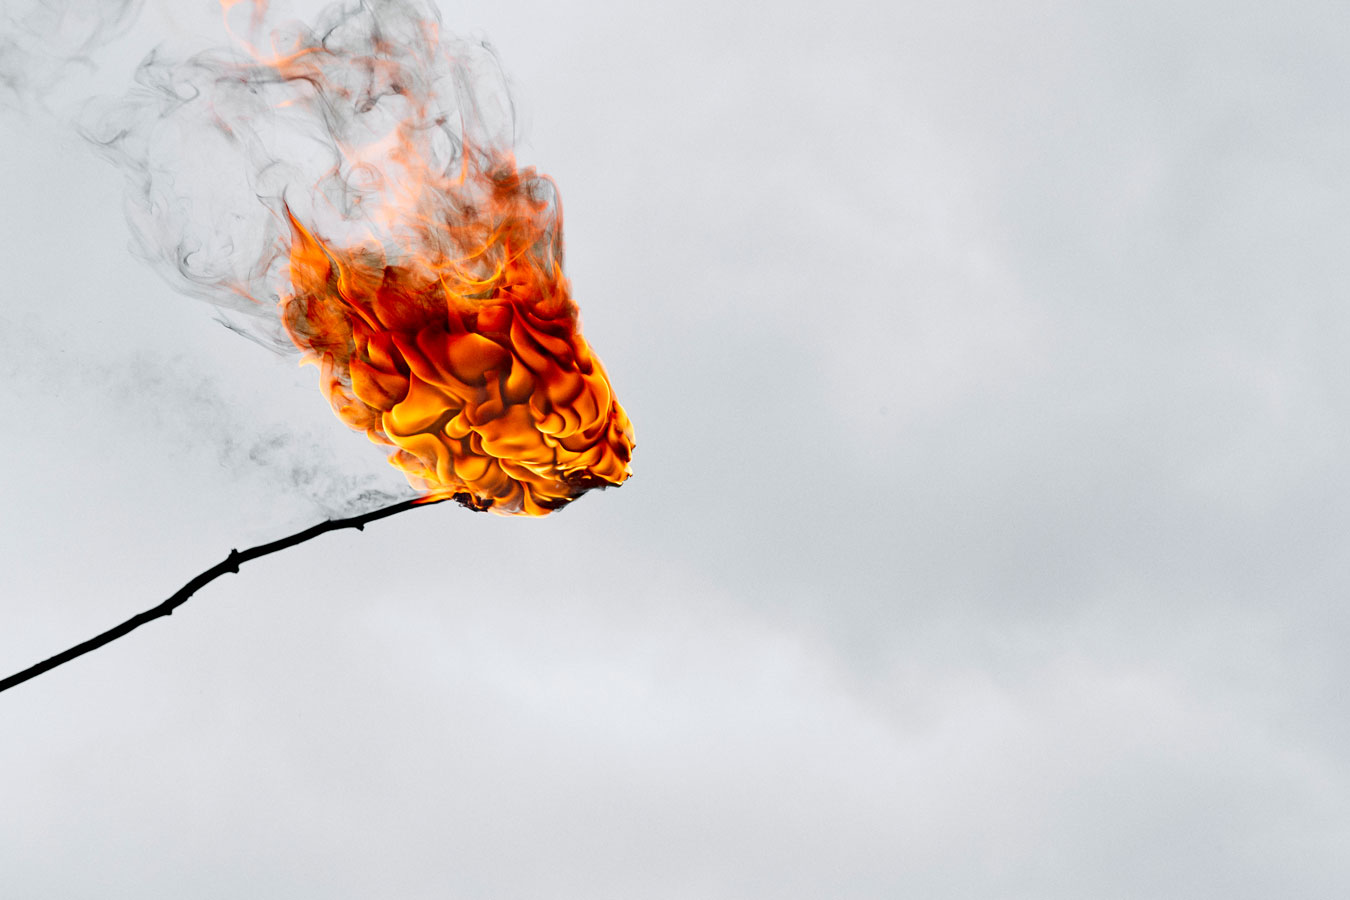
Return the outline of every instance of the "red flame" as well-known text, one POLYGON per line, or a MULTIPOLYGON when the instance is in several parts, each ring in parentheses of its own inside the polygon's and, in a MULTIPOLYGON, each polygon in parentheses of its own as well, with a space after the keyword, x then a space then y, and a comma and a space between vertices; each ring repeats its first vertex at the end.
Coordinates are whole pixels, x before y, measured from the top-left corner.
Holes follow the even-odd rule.
POLYGON ((543 516, 592 488, 621 484, 629 475, 632 425, 614 398, 606 373, 577 328, 577 308, 540 222, 547 212, 529 190, 535 179, 504 161, 492 175, 487 204, 464 211, 447 202, 445 219, 435 224, 454 247, 473 242, 471 251, 454 257, 426 247, 394 266, 373 249, 339 250, 328 246, 292 217, 291 281, 295 291, 283 299, 283 320, 294 341, 321 370, 323 387, 338 417, 376 442, 397 448, 390 458, 417 488, 434 495, 452 494, 468 507, 543 516))
POLYGON ((427 496, 452 496, 471 508, 507 514, 545 515, 593 488, 619 485, 629 477, 633 430, 600 363, 578 330, 578 311, 562 268, 561 214, 552 182, 528 169, 518 170, 511 152, 493 143, 480 98, 457 99, 462 124, 449 173, 444 165, 444 98, 435 98, 441 52, 435 21, 422 18, 374 23, 359 55, 334 49, 332 40, 301 39, 289 50, 260 63, 276 82, 299 86, 299 92, 275 106, 343 102, 362 114, 383 101, 395 114, 374 139, 349 140, 339 128, 333 138, 343 160, 328 179, 341 173, 361 217, 341 216, 334 235, 285 206, 291 233, 287 289, 281 290, 280 317, 291 339, 320 370, 322 386, 339 418, 375 442, 395 448, 389 458, 427 496), (351 192, 352 173, 360 173, 360 190, 351 192), (354 220, 365 232, 353 237, 354 220))

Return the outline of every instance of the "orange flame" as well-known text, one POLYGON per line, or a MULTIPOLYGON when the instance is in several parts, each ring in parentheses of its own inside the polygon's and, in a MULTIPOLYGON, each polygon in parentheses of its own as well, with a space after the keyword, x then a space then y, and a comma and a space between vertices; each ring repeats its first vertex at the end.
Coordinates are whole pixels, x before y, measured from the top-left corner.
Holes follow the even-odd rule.
MULTIPOLYGON (((388 458, 427 497, 452 497, 470 508, 504 514, 545 515, 594 488, 620 485, 629 477, 633 427, 616 400, 604 370, 578 329, 578 311, 562 269, 561 214, 551 180, 521 169, 488 126, 480 97, 460 104, 458 147, 435 144, 445 133, 446 107, 436 103, 438 29, 433 19, 380 18, 411 6, 370 7, 375 23, 359 55, 337 52, 335 40, 304 40, 265 59, 245 41, 257 65, 297 91, 273 107, 279 111, 310 103, 331 112, 333 97, 362 114, 382 103, 394 116, 376 131, 334 133, 342 161, 324 179, 360 184, 341 201, 353 207, 336 218, 337 237, 283 205, 290 235, 288 290, 280 290, 280 319, 292 341, 321 373, 321 385, 339 419, 377 443, 395 448, 388 458)), ((226 14, 239 0, 221 0, 226 14)))
POLYGON ((577 328, 577 310, 559 264, 537 251, 545 236, 536 219, 541 204, 529 195, 530 180, 505 162, 493 175, 489 204, 460 220, 438 223, 447 235, 481 237, 481 243, 459 259, 425 249, 413 259, 391 266, 373 249, 339 250, 326 245, 292 216, 291 276, 294 292, 282 300, 282 318, 294 342, 321 371, 323 387, 338 417, 376 442, 398 448, 389 457, 414 486, 435 496, 452 495, 468 507, 543 516, 593 488, 620 484, 630 475, 631 424, 614 397, 606 373, 577 328))

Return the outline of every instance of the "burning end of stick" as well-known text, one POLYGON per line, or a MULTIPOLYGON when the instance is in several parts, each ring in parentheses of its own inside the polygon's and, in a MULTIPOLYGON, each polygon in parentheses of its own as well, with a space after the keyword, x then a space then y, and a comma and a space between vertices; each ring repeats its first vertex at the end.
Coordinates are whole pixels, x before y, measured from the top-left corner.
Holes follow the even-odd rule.
POLYGON ((469 222, 437 222, 434 228, 467 232, 446 238, 482 241, 470 256, 447 257, 432 253, 392 263, 371 248, 340 250, 326 245, 295 219, 291 263, 292 292, 282 300, 283 321, 294 342, 321 371, 322 386, 340 420, 379 443, 396 448, 389 458, 414 486, 430 495, 450 495, 471 508, 541 516, 594 488, 620 484, 627 478, 632 426, 614 398, 605 372, 576 327, 577 311, 549 247, 540 247, 537 204, 530 178, 504 166, 486 199, 490 210, 475 209, 469 222))
POLYGON ((155 52, 141 65, 134 93, 88 117, 85 131, 129 174, 128 215, 141 250, 182 291, 206 298, 236 318, 232 326, 274 346, 293 345, 320 373, 321 385, 340 420, 391 450, 389 459, 427 499, 454 498, 470 508, 505 514, 544 516, 592 489, 620 485, 629 477, 633 430, 596 355, 579 332, 578 309, 563 271, 561 208, 552 181, 514 162, 514 114, 496 58, 482 45, 443 39, 433 9, 413 0, 370 0, 325 12, 313 28, 295 22, 266 32, 266 7, 227 0, 222 5, 228 25, 240 13, 240 48, 211 50, 177 62, 155 52))

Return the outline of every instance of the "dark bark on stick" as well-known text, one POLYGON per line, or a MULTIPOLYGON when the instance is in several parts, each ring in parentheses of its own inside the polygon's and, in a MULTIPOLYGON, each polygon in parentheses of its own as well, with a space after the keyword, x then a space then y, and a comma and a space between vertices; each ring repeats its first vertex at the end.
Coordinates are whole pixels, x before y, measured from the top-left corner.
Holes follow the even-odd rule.
POLYGON ((328 532, 348 528, 363 529, 366 524, 420 506, 428 506, 448 498, 426 499, 417 498, 352 517, 330 520, 283 538, 241 551, 232 549, 226 559, 196 576, 163 602, 86 641, 0 681, 0 693, 109 643, 158 618, 169 616, 200 589, 223 574, 237 572, 243 563, 302 543, 328 532))

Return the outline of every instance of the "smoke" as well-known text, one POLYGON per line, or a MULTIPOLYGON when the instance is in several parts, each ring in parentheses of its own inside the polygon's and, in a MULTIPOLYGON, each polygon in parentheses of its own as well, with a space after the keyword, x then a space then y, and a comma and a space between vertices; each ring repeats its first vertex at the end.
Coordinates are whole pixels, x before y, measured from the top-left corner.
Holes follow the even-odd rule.
POLYGON ((144 0, 0 0, 0 108, 23 109, 40 104, 75 71, 90 73, 95 70, 94 53, 125 32, 139 15, 144 0))
POLYGON ((579 332, 577 308, 563 272, 561 209, 552 181, 514 163, 515 112, 502 70, 490 46, 443 36, 438 11, 425 0, 363 0, 329 6, 310 21, 282 20, 269 3, 221 0, 220 11, 233 43, 190 52, 162 45, 143 59, 126 96, 89 101, 77 121, 82 135, 126 175, 124 207, 135 251, 180 293, 210 302, 226 326, 276 351, 298 351, 319 369, 321 388, 341 422, 391 450, 388 459, 417 491, 455 498, 468 507, 504 514, 546 515, 593 489, 620 485, 631 473, 632 428, 598 359, 579 332))
MULTIPOLYGON (((28 314, 11 317, 0 315, 0 377, 8 388, 0 402, 0 417, 25 424, 26 433, 42 446, 45 459, 66 459, 64 445, 78 445, 96 433, 108 461, 131 462, 127 455, 162 460, 158 476, 186 497, 196 490, 204 471, 227 478, 235 501, 264 512, 239 539, 270 540, 318 517, 334 518, 356 514, 416 495, 391 469, 368 465, 367 448, 332 426, 324 411, 249 403, 249 385, 213 377, 191 354, 165 347, 124 349, 116 358, 81 357, 76 366, 68 335, 40 316, 28 314), (143 435, 154 435, 153 449, 144 446, 143 435), (126 422, 136 422, 136 430, 126 430, 126 422)), ((110 464, 82 472, 81 479, 94 481, 136 478, 110 464)), ((281 390, 300 396, 301 383, 292 378, 281 390)), ((284 375, 286 367, 278 364, 270 376, 284 375)))
MULTIPOLYGON (((393 261, 426 219, 429 202, 444 204, 457 185, 460 204, 472 205, 476 181, 462 177, 467 170, 483 171, 510 154, 515 137, 515 114, 501 68, 488 45, 442 37, 436 8, 417 0, 364 0, 327 7, 310 25, 295 20, 275 26, 263 5, 236 9, 247 36, 229 45, 180 56, 162 48, 150 53, 136 70, 133 89, 123 98, 90 102, 80 119, 81 132, 127 175, 125 207, 136 251, 179 291, 217 305, 229 326, 280 350, 291 348, 275 309, 286 286, 291 215, 339 246, 373 245, 393 261), (433 202, 425 192, 441 192, 433 202)), ((539 178, 537 192, 551 196, 551 184, 539 178)))
MULTIPOLYGON (((485 145, 509 146, 514 137, 511 105, 496 60, 484 45, 438 43, 436 10, 413 2, 377 2, 330 6, 310 28, 298 22, 276 26, 276 4, 224 0, 227 24, 244 23, 249 40, 191 53, 158 46, 135 69, 133 87, 124 97, 91 99, 87 77, 113 71, 95 54, 136 25, 145 0, 0 0, 0 113, 50 112, 69 121, 126 175, 125 210, 136 252, 182 293, 200 297, 244 317, 226 324, 278 351, 296 349, 282 337, 273 311, 283 236, 276 214, 282 197, 293 209, 343 212, 322 217, 326 226, 357 223, 370 206, 375 146, 402 119, 442 118, 430 124, 429 147, 454 149, 463 146, 464 118, 451 119, 465 102, 477 104, 473 120, 485 145), (310 70, 281 72, 265 60, 281 45, 293 46, 310 70), (371 167, 342 163, 352 151, 367 154, 371 167)), ((41 324, 0 319, 0 375, 40 372, 46 386, 66 384, 76 395, 96 398, 93 407, 135 411, 133 417, 177 454, 203 449, 202 462, 227 470, 236 485, 252 485, 258 494, 303 495, 324 515, 349 515, 410 494, 380 469, 372 472, 339 457, 340 442, 315 424, 276 420, 254 406, 242 415, 234 391, 179 357, 139 357, 72 368, 63 364, 64 345, 41 324)))

